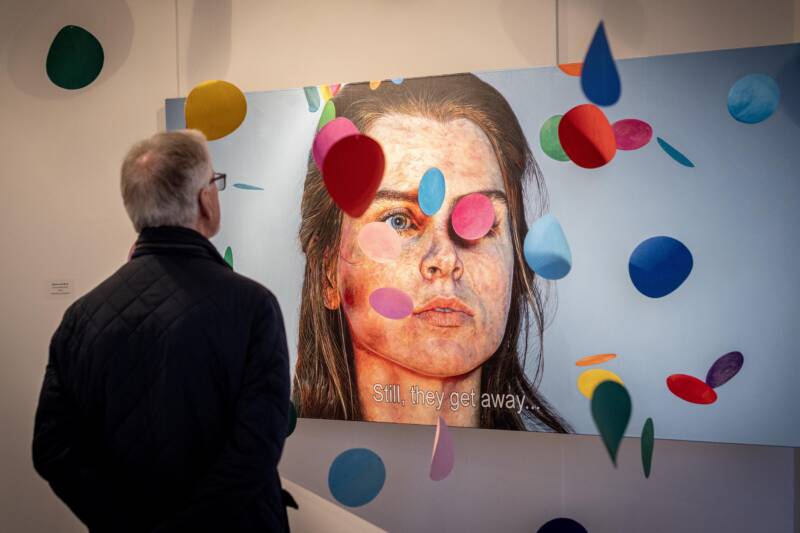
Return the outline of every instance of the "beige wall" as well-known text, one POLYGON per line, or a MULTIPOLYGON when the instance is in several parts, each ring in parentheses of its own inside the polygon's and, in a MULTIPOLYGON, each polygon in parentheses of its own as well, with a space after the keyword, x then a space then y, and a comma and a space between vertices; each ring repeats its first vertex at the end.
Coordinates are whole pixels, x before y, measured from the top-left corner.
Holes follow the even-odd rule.
MULTIPOLYGON (((51 335, 71 297, 47 297, 46 281, 65 278, 75 281, 75 296, 86 292, 121 264, 135 236, 122 208, 118 191, 118 165, 130 143, 163 127, 163 99, 186 94, 193 84, 206 78, 225 78, 250 91, 334 82, 545 65, 580 60, 599 17, 604 17, 616 56, 623 57, 800 41, 800 1, 702 1, 616 0, 596 1, 554 0, 235 0, 130 0, 86 1, 0 0, 0 150, 2 173, 0 250, 5 251, 0 312, 0 528, 5 531, 81 531, 80 526, 32 470, 29 450, 33 416, 51 335), (106 64, 99 80, 83 90, 68 93, 52 86, 44 77, 44 58, 53 35, 64 24, 79 24, 96 34, 106 50, 106 64)), ((750 500, 753 475, 762 483, 753 516, 771 514, 778 525, 791 520, 791 487, 792 453, 788 450, 658 442, 674 469, 656 471, 663 481, 640 486, 636 472, 613 472, 584 461, 598 475, 591 483, 565 466, 565 460, 593 457, 581 448, 580 440, 554 440, 545 435, 517 435, 506 432, 458 432, 464 450, 473 450, 472 462, 462 464, 465 488, 443 495, 427 482, 417 487, 418 470, 431 446, 427 429, 302 421, 288 446, 282 474, 325 494, 325 465, 307 459, 306 452, 327 458, 335 451, 360 442, 383 447, 398 502, 384 498, 358 512, 386 529, 401 531, 457 513, 461 527, 478 524, 468 519, 475 510, 514 529, 545 515, 570 511, 570 502, 607 501, 581 489, 597 483, 614 485, 620 492, 615 505, 635 514, 669 502, 676 515, 716 516, 708 510, 750 500), (701 487, 679 483, 683 463, 720 471, 732 499, 706 495, 701 487), (487 506, 486 478, 497 479, 488 498, 497 505, 487 506), (429 502, 424 507, 402 508, 402 500, 429 502), (482 453, 502 449, 503 458, 482 453), (708 507, 695 508, 698 498, 708 507)), ((737 521, 745 528, 746 515, 737 521)))

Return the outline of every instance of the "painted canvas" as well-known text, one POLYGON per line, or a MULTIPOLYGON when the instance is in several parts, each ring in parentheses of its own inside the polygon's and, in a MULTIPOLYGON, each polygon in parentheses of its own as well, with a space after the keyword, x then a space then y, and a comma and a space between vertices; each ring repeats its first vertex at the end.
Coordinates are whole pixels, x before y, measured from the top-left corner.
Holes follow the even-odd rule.
MULTIPOLYGON (((437 425, 440 416, 449 426, 596 434, 594 394, 608 380, 620 384, 630 397, 631 415, 623 434, 639 437, 646 420, 656 438, 800 446, 800 284, 796 282, 800 253, 800 44, 617 60, 618 86, 613 95, 593 87, 579 65, 339 84, 246 94, 247 116, 235 132, 209 143, 216 170, 228 173, 230 186, 222 194, 222 229, 213 241, 235 270, 264 284, 276 294, 283 308, 292 354, 294 402, 300 417, 437 425)), ((185 127, 183 98, 166 102, 167 128, 185 127)))

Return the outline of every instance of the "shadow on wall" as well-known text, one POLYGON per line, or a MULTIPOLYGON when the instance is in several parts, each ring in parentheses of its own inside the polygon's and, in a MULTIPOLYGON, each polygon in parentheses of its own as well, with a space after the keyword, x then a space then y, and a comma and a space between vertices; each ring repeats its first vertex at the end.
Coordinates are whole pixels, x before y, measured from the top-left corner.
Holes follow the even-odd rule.
POLYGON ((796 125, 800 126, 800 94, 796 91, 783 90, 783 88, 796 87, 800 86, 800 52, 785 64, 777 74, 776 79, 778 86, 782 88, 780 99, 781 97, 780 106, 786 114, 796 125))
POLYGON ((188 93, 194 85, 209 79, 226 79, 227 74, 230 63, 231 47, 231 15, 232 9, 230 0, 194 0, 189 33, 188 47, 186 53, 186 79, 190 85, 182 89, 183 93, 188 93))
POLYGON ((17 1, 18 17, 17 32, 13 39, 8 58, 9 77, 14 85, 23 92, 36 98, 52 100, 71 98, 105 82, 123 65, 129 54, 133 38, 134 26, 132 14, 125 0, 105 0, 101 2, 86 0, 67 0, 55 3, 44 0, 17 1), (68 90, 57 87, 48 78, 45 67, 47 55, 51 44, 59 30, 66 25, 80 26, 94 35, 102 45, 105 57, 103 67, 97 79, 84 89, 68 90))

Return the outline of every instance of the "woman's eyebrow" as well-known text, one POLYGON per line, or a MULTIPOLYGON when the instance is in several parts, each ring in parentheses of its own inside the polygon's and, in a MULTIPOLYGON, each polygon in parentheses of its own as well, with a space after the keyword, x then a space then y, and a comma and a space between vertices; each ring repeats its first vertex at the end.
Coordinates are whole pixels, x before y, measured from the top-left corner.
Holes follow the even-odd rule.
POLYGON ((407 202, 412 203, 416 202, 418 197, 416 191, 381 190, 380 190, 375 194, 374 201, 390 200, 407 202))

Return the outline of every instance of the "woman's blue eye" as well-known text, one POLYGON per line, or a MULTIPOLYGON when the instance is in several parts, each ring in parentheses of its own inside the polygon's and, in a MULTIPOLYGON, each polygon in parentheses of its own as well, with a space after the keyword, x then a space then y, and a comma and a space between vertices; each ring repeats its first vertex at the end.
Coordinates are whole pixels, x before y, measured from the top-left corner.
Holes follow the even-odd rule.
POLYGON ((393 229, 397 230, 401 230, 408 229, 410 222, 409 217, 401 214, 396 214, 389 217, 386 221, 393 229))

